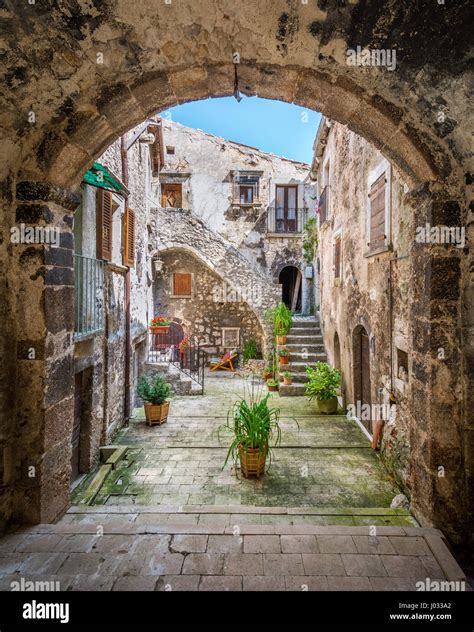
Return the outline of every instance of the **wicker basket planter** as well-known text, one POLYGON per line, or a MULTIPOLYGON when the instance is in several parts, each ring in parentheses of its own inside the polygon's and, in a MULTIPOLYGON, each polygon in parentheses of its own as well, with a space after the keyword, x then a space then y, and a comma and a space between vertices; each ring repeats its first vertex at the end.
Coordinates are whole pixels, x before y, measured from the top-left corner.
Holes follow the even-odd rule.
POLYGON ((146 421, 147 425, 159 425, 164 424, 167 420, 169 409, 169 402, 165 401, 160 405, 155 405, 148 402, 144 402, 144 406, 146 421))
POLYGON ((276 337, 276 341, 278 345, 285 345, 286 343, 287 336, 285 335, 277 335, 276 337))
POLYGON ((246 448, 240 445, 238 449, 242 475, 247 478, 251 476, 255 476, 258 478, 264 474, 266 461, 267 449, 266 447, 262 448, 246 448))

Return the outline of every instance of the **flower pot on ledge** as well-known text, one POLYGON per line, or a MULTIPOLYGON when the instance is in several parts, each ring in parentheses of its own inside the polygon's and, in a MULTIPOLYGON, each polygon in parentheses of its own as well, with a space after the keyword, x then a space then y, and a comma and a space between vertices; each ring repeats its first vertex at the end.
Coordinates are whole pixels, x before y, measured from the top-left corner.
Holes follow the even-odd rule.
POLYGON ((317 402, 319 410, 322 414, 333 414, 337 413, 338 403, 338 397, 333 397, 328 399, 317 399, 317 402))
POLYGON ((150 329, 151 333, 155 334, 164 335, 168 334, 170 328, 169 324, 164 326, 150 327, 150 329))

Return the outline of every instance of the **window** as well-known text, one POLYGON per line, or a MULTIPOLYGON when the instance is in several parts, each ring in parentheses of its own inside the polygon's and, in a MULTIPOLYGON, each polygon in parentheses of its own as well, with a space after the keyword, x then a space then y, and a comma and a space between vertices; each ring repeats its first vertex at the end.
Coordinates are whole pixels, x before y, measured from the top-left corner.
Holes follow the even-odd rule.
POLYGON ((133 210, 126 206, 123 221, 123 263, 127 266, 133 267, 135 262, 135 214, 133 210))
POLYGON ((369 250, 369 254, 379 252, 386 249, 389 243, 390 223, 390 204, 391 200, 390 189, 390 165, 387 161, 383 161, 378 167, 369 174, 368 187, 368 207, 367 230, 367 245, 369 250))
POLYGON ((173 184, 163 183, 161 186, 161 207, 166 208, 170 207, 173 208, 182 208, 182 184, 180 183, 173 184))
POLYGON ((333 257, 334 277, 335 280, 340 280, 342 275, 342 244, 341 233, 334 235, 333 253, 333 257))
POLYGON ((238 205, 253 204, 259 203, 259 184, 260 178, 263 172, 235 172, 233 178, 234 185, 233 198, 234 204, 238 205))
POLYGON ((252 186, 248 186, 240 185, 240 204, 251 204, 253 203, 254 195, 254 190, 252 186))
POLYGON ((276 192, 275 219, 275 232, 280 233, 292 233, 297 231, 298 188, 294 185, 276 185, 276 192))
POLYGON ((222 328, 222 347, 227 348, 234 349, 238 347, 240 343, 240 328, 222 328))
POLYGON ((97 192, 97 208, 96 215, 97 229, 96 233, 97 259, 105 259, 109 261, 112 259, 112 226, 113 206, 112 193, 98 187, 97 192))
POLYGON ((408 382, 409 371, 408 366, 408 353, 396 347, 397 368, 397 372, 396 377, 404 382, 408 382))
POLYGON ((173 296, 178 297, 185 297, 190 298, 192 295, 192 277, 191 273, 177 272, 173 274, 173 296))
POLYGON ((166 153, 169 155, 174 155, 175 153, 175 147, 173 146, 166 146, 166 153))

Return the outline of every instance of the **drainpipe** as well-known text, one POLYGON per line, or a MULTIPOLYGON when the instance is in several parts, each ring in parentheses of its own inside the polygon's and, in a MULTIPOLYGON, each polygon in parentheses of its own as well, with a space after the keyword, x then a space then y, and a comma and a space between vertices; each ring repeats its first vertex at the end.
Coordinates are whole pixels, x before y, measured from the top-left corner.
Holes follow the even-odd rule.
MULTIPOLYGON (((124 403, 125 425, 129 425, 130 407, 130 372, 131 350, 131 317, 130 306, 131 286, 130 269, 128 266, 125 276, 125 298, 124 302, 125 320, 125 358, 124 377, 125 381, 124 394, 124 403)), ((121 138, 121 154, 122 180, 127 189, 129 184, 128 167, 128 155, 126 145, 126 138, 124 133, 121 138)), ((125 197, 125 202, 127 205, 128 197, 125 197)))

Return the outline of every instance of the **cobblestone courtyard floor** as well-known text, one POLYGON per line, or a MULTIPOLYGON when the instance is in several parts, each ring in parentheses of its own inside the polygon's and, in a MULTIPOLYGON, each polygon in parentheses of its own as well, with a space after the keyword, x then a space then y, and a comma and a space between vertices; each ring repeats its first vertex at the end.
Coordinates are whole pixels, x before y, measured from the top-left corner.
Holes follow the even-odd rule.
MULTIPOLYGON (((107 480, 94 500, 94 504, 119 505, 233 505, 287 507, 388 508, 392 499, 399 491, 381 464, 359 427, 344 416, 316 416, 317 408, 304 397, 281 397, 272 393, 271 404, 281 409, 282 443, 274 452, 269 471, 259 480, 242 478, 230 462, 223 468, 230 434, 218 429, 225 423, 230 403, 243 393, 243 381, 233 376, 207 379, 205 396, 178 397, 172 400, 168 422, 160 427, 146 427, 141 409, 136 410, 137 417, 119 436, 115 443, 130 446, 126 459, 107 480)), ((394 524, 407 523, 401 516, 386 516, 382 523, 394 524)), ((354 524, 352 516, 333 518, 332 523, 354 524)), ((75 493, 75 502, 80 503, 89 480, 75 493)), ((321 525, 324 518, 312 521, 321 525)))
POLYGON ((236 590, 416 590, 416 582, 430 580, 464 581, 464 574, 451 555, 440 530, 420 528, 407 511, 390 509, 391 500, 398 490, 357 426, 342 416, 317 417, 305 398, 271 398, 274 404, 282 409, 282 447, 276 449, 270 471, 259 481, 237 478, 230 465, 222 469, 228 437, 218 436, 218 427, 225 421, 229 404, 241 393, 242 383, 235 377, 208 379, 205 397, 179 397, 172 400, 169 421, 161 427, 148 428, 140 416, 121 432, 116 443, 131 447, 117 464, 93 499, 89 494, 94 473, 75 491, 72 509, 56 523, 23 527, 0 539, 0 590, 10 590, 14 581, 58 581, 61 590, 236 590))

